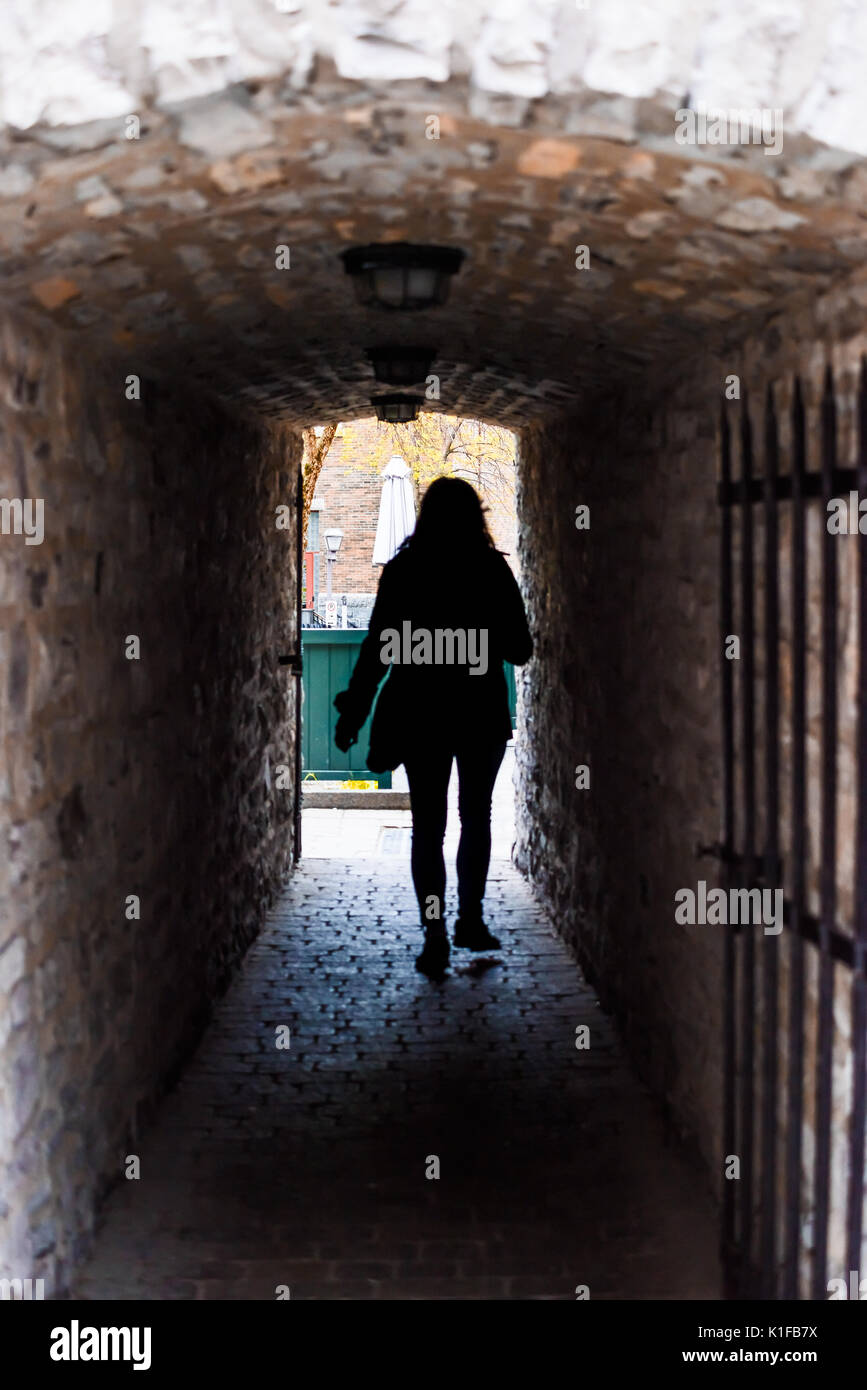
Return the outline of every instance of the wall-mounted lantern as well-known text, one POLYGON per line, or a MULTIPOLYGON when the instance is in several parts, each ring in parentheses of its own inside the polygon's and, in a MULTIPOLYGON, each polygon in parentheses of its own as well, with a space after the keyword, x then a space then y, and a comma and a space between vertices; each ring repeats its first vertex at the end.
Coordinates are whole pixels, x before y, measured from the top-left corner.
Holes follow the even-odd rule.
POLYGON ((460 268, 466 254, 459 249, 395 242, 352 248, 342 253, 346 273, 352 277, 358 299, 365 306, 391 310, 418 310, 444 304, 448 297, 450 279, 460 268))
POLYGON ((393 423, 406 423, 416 419, 422 402, 418 397, 403 395, 373 397, 371 403, 375 410, 378 420, 393 423))
POLYGON ((425 380, 436 354, 436 349, 420 346, 384 345, 367 349, 367 354, 371 362, 377 381, 390 385, 405 386, 416 384, 425 380))

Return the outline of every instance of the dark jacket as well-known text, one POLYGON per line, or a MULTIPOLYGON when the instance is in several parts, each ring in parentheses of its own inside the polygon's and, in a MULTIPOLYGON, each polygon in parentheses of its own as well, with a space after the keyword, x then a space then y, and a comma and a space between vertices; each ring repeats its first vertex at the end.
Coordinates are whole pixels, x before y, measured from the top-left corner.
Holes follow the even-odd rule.
POLYGON ((512 730, 503 660, 520 666, 531 658, 533 646, 518 586, 502 554, 486 546, 473 555, 462 553, 430 555, 411 543, 384 566, 370 623, 347 690, 336 696, 335 705, 357 732, 366 720, 381 680, 388 675, 374 711, 367 764, 371 771, 393 770, 408 757, 432 747, 456 750, 462 746, 508 742, 512 730), (405 662, 414 651, 417 662, 405 662))

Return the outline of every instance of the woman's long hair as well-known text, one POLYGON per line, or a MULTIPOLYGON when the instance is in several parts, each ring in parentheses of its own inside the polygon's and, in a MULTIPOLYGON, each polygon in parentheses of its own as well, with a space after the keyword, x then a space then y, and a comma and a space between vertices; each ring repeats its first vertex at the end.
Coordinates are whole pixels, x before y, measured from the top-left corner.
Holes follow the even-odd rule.
POLYGON ((432 481, 424 494, 414 531, 401 548, 449 553, 495 549, 495 543, 487 525, 484 504, 473 487, 463 479, 441 475, 432 481))

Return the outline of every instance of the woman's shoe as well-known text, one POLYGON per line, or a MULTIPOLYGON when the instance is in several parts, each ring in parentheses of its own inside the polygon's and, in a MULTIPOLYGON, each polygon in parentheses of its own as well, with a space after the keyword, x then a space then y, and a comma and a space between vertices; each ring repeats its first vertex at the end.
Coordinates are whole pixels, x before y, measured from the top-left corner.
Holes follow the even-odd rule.
POLYGON ((501 950, 501 945, 499 939, 490 933, 486 925, 480 918, 472 921, 465 921, 459 918, 455 921, 454 938, 454 944, 456 948, 464 948, 479 952, 501 950))
POLYGON ((432 978, 442 978, 449 963, 450 949, 445 926, 442 922, 425 927, 425 941, 423 949, 415 963, 416 969, 432 978))

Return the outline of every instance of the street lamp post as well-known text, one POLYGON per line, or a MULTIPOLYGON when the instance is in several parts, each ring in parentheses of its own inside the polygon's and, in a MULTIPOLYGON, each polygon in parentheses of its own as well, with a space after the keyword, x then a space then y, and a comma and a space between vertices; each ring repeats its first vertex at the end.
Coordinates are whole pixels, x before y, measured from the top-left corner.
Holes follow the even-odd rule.
POLYGON ((326 547, 327 583, 327 592, 326 596, 329 601, 332 597, 332 572, 343 538, 343 531, 337 527, 324 531, 324 538, 326 547))

